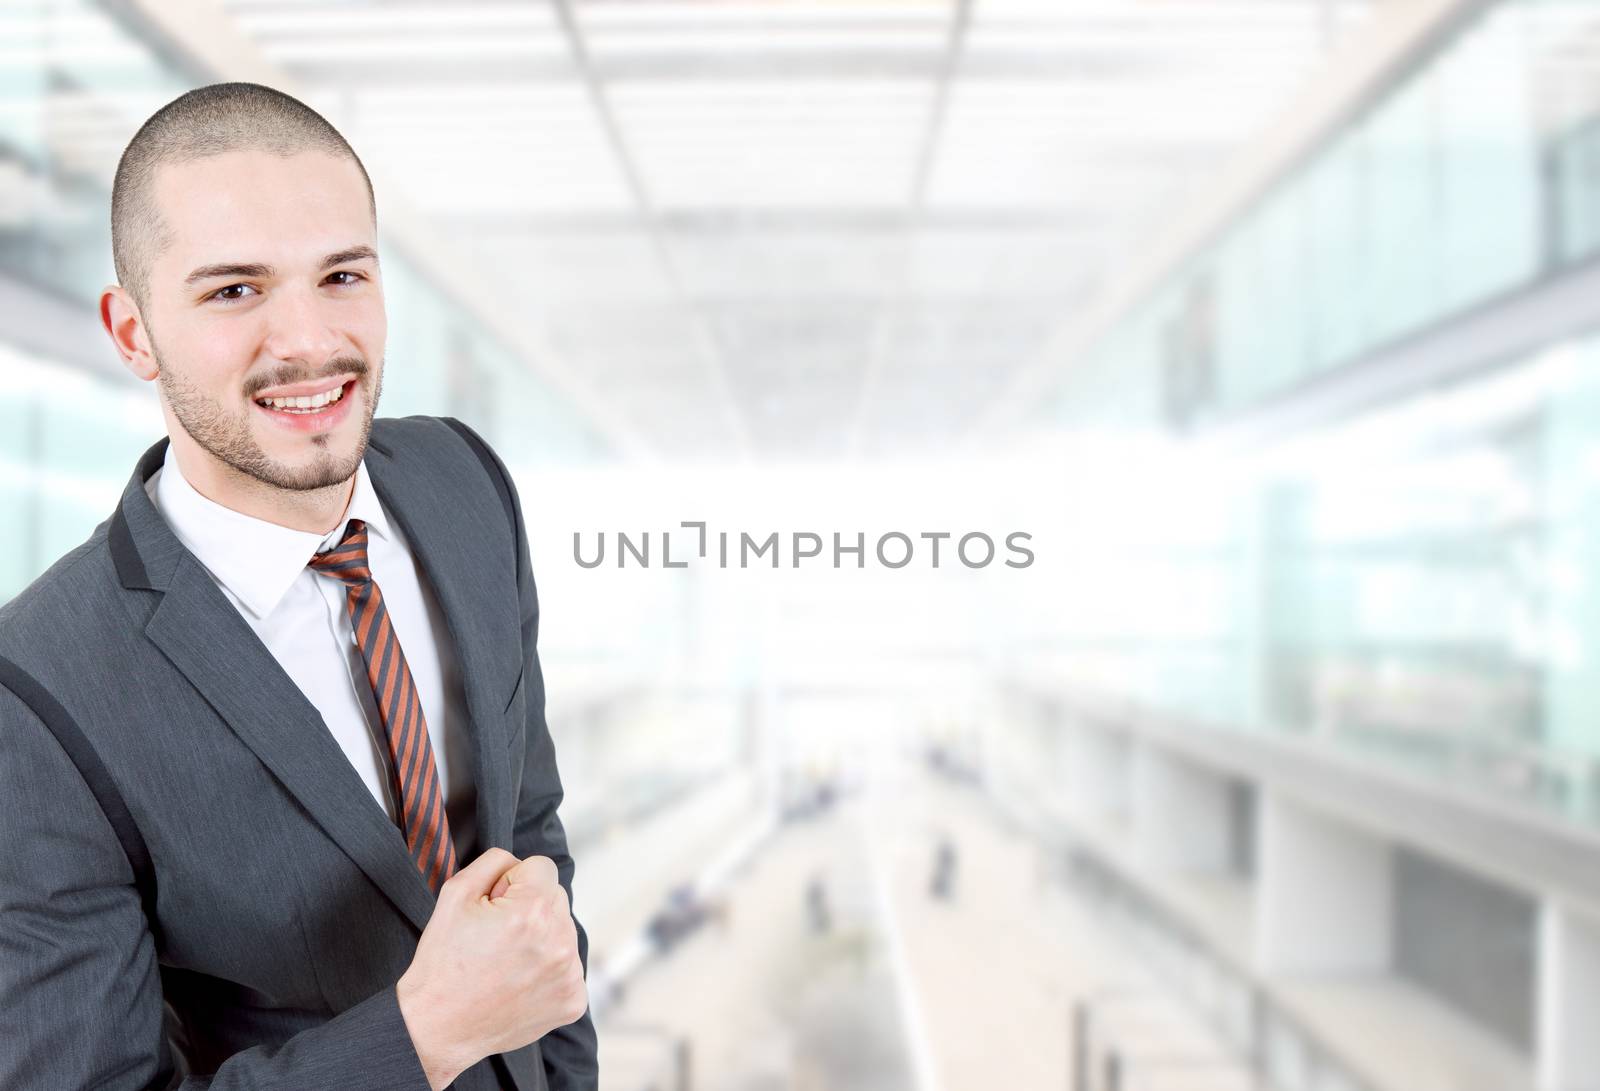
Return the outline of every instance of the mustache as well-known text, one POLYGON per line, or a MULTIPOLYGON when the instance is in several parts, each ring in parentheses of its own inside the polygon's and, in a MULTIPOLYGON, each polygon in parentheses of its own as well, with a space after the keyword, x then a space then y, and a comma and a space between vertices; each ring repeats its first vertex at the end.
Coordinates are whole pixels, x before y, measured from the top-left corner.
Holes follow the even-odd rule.
POLYGON ((370 370, 365 360, 359 357, 350 356, 335 359, 319 370, 282 369, 259 376, 247 383, 246 396, 253 398, 260 391, 280 386, 313 381, 345 374, 353 374, 358 383, 364 384, 370 370))

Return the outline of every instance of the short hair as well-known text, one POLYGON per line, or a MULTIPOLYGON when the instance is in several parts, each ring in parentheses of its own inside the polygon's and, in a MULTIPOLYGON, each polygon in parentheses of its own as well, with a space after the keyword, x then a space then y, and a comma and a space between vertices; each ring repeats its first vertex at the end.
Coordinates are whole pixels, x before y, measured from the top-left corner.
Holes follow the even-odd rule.
POLYGON ((159 109, 139 128, 123 152, 114 177, 111 200, 111 229, 113 261, 117 277, 142 309, 148 297, 150 263, 172 241, 155 202, 153 180, 161 164, 189 161, 243 149, 261 150, 285 157, 309 150, 349 156, 361 172, 375 223, 376 205, 371 181, 360 159, 338 130, 316 111, 290 95, 267 86, 246 82, 223 82, 192 89, 159 109))

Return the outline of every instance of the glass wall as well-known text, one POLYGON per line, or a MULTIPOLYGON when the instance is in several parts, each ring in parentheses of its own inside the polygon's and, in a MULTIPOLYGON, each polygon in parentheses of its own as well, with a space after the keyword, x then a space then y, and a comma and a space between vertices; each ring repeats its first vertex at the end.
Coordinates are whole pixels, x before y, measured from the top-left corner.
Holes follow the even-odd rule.
POLYGON ((102 285, 112 281, 109 236, 109 187, 121 149, 147 115, 203 78, 176 58, 160 55, 92 0, 21 0, 0 6, 0 270, 70 298, 92 303, 102 285))
POLYGON ((1600 28, 1600 4, 1593 0, 1501 0, 1461 27, 1370 107, 1357 114, 1253 202, 1250 209, 1175 273, 1159 295, 1129 315, 1065 376, 1054 403, 1093 404, 1093 377, 1108 371, 1152 376, 1160 388, 1159 412, 1171 423, 1187 426, 1236 412, 1392 342, 1593 257, 1600 243, 1600 94, 1585 45, 1600 28))

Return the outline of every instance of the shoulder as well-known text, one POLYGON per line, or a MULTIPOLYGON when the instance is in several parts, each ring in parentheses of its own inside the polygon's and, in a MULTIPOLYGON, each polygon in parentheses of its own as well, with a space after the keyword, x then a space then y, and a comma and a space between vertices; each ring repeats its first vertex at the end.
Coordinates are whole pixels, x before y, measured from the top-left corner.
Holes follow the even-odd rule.
POLYGON ((128 616, 125 591, 118 580, 108 544, 109 518, 101 522, 83 542, 59 558, 15 596, 0 606, 0 655, 27 667, 31 662, 46 670, 53 664, 80 662, 83 649, 107 646, 128 616))
POLYGON ((455 450, 476 446, 489 447, 480 433, 455 417, 417 414, 403 417, 375 417, 372 422, 370 440, 381 447, 385 446, 412 449, 455 450))
POLYGON ((465 455, 480 463, 493 463, 496 473, 504 474, 503 465, 489 444, 481 434, 457 418, 446 416, 412 415, 398 418, 374 418, 369 442, 385 453, 400 451, 460 460, 465 455))
POLYGON ((416 456, 435 465, 453 479, 468 481, 467 489, 491 485, 497 502, 511 515, 517 505, 515 486, 506 465, 481 434, 457 418, 445 416, 414 415, 400 418, 374 418, 369 442, 386 455, 416 456))

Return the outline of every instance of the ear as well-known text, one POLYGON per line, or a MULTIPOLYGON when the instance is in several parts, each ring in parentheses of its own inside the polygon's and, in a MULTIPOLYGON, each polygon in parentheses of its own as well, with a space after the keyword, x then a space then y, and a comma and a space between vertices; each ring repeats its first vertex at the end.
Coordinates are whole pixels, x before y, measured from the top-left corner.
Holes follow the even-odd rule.
POLYGON ((129 293, 121 285, 108 285, 101 293, 99 304, 102 323, 125 366, 138 377, 147 381, 157 378, 159 368, 144 321, 137 305, 129 293))

